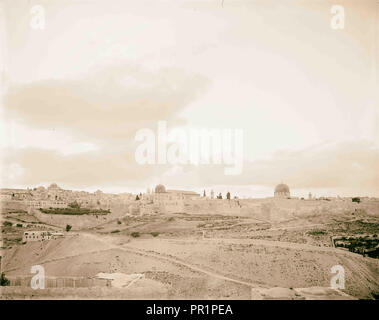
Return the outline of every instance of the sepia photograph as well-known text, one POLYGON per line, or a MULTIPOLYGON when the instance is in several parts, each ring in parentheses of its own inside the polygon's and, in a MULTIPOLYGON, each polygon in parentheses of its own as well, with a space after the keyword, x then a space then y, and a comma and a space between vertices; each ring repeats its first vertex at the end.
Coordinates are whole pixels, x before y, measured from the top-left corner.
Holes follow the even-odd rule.
POLYGON ((379 4, 378 0, 0 0, 0 300, 148 300, 141 312, 152 320, 210 315, 227 318, 237 313, 233 300, 317 300, 379 300, 379 102, 378 98, 379 4), (179 301, 197 300, 196 304, 175 305, 179 301))

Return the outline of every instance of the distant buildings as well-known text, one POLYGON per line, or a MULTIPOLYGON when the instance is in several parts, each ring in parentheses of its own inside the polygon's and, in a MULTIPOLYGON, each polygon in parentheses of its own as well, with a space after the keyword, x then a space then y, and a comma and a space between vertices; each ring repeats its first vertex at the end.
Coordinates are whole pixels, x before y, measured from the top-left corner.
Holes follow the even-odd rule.
POLYGON ((201 199, 200 194, 192 191, 176 190, 166 190, 165 186, 160 184, 155 187, 154 191, 150 192, 150 190, 146 193, 142 194, 136 199, 134 203, 129 206, 129 214, 133 215, 142 214, 172 213, 180 213, 184 212, 184 208, 187 203, 192 200, 201 199))
POLYGON ((66 208, 70 203, 74 202, 78 203, 81 207, 95 208, 100 209, 108 209, 112 203, 123 204, 130 203, 135 198, 131 193, 113 194, 104 193, 99 190, 93 193, 82 191, 65 190, 59 187, 56 183, 52 183, 48 188, 42 186, 31 189, 0 189, 0 200, 3 202, 9 202, 14 204, 18 203, 26 208, 66 208))
POLYGON ((64 237, 64 234, 62 233, 57 232, 41 231, 25 231, 23 235, 22 242, 41 241, 49 240, 54 239, 61 238, 59 237, 64 237))
POLYGON ((290 196, 290 190, 288 186, 288 185, 281 183, 275 187, 274 196, 276 198, 289 198, 290 196))
POLYGON ((156 186, 155 192, 148 196, 148 200, 150 200, 155 207, 157 207, 160 212, 169 213, 173 213, 184 212, 184 206, 187 201, 194 199, 199 199, 201 195, 193 191, 175 190, 168 190, 161 184, 156 186))

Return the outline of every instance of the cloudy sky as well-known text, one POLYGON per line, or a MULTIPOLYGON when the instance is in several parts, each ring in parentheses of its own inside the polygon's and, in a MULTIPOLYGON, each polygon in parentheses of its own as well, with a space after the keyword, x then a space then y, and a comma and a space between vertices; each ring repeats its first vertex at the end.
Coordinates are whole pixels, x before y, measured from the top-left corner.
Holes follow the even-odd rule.
POLYGON ((379 26, 376 17, 379 7, 375 0, 337 1, 344 7, 345 19, 344 29, 331 29, 331 8, 335 1, 319 0, 208 0, 202 1, 104 0, 0 0, 1 142, 1 187, 31 187, 55 182, 65 188, 93 191, 99 189, 109 192, 139 192, 160 182, 169 187, 200 191, 204 189, 253 197, 272 196, 275 185, 281 182, 288 183, 294 196, 306 196, 310 190, 314 195, 362 195, 379 196, 379 127, 377 68, 379 26), (244 133, 244 166, 241 175, 226 176, 221 165, 180 166, 164 165, 138 165, 134 156, 137 145, 134 134, 141 128, 156 130, 158 120, 166 120, 169 128, 242 129, 244 133), (45 26, 43 30, 31 28, 31 8, 38 4, 45 10, 45 26))

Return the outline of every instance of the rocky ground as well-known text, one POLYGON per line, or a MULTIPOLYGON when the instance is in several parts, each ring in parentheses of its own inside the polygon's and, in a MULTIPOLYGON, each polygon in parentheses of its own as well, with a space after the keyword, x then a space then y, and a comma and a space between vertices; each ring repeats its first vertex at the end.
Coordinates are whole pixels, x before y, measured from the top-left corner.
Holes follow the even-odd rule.
POLYGON ((83 276, 92 277, 101 272, 109 273, 144 274, 144 280, 139 280, 129 289, 110 288, 58 288, 33 291, 26 287, 8 287, 2 290, 2 298, 13 299, 36 298, 40 299, 76 297, 82 299, 107 297, 111 299, 155 299, 159 298, 174 299, 249 299, 253 298, 346 299, 344 295, 329 291, 332 265, 342 265, 345 270, 345 289, 340 291, 354 298, 369 299, 376 297, 379 290, 379 260, 366 257, 331 247, 330 236, 338 233, 375 232, 379 229, 375 218, 368 219, 343 217, 310 220, 293 219, 282 223, 269 222, 246 217, 213 215, 169 215, 150 217, 124 217, 93 228, 67 233, 64 239, 22 244, 15 243, 5 248, 2 269, 6 276, 29 275, 31 266, 43 265, 47 276, 83 276), (294 288, 319 288, 302 291, 294 288))

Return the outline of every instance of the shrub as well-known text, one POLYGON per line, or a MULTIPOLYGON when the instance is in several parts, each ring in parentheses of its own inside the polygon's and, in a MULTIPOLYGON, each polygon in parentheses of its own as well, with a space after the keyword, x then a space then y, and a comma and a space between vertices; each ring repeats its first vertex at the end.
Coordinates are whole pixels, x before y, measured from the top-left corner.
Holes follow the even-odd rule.
POLYGON ((80 207, 79 203, 76 202, 78 201, 75 201, 73 202, 69 204, 68 203, 68 207, 72 208, 79 209, 80 207))
POLYGON ((41 212, 47 214, 52 214, 71 215, 105 215, 111 212, 110 211, 109 209, 105 210, 101 209, 78 208, 73 208, 69 207, 67 208, 57 208, 45 209, 41 209, 41 212))
POLYGON ((20 228, 22 227, 22 224, 17 224, 16 226, 20 228))
POLYGON ((131 236, 137 238, 135 237, 140 237, 140 233, 138 232, 133 232, 132 231, 131 236))
POLYGON ((13 225, 12 222, 6 221, 4 221, 3 225, 6 226, 12 226, 13 225))
POLYGON ((69 232, 71 230, 72 226, 67 224, 66 227, 66 232, 69 232))
POLYGON ((159 232, 151 232, 151 234, 153 237, 157 237, 159 234, 159 232))
POLYGON ((0 286, 8 286, 10 285, 10 281, 6 278, 4 273, 1 273, 0 282, 0 286))
POLYGON ((352 202, 355 202, 360 203, 360 198, 358 197, 354 197, 353 199, 352 197, 352 202))
POLYGON ((322 235, 326 234, 326 232, 321 230, 315 230, 307 232, 308 235, 315 236, 322 235))
POLYGON ((119 220, 118 219, 117 224, 121 224, 121 221, 119 220))
POLYGON ((121 231, 117 229, 112 231, 110 232, 112 233, 119 233, 121 231))

